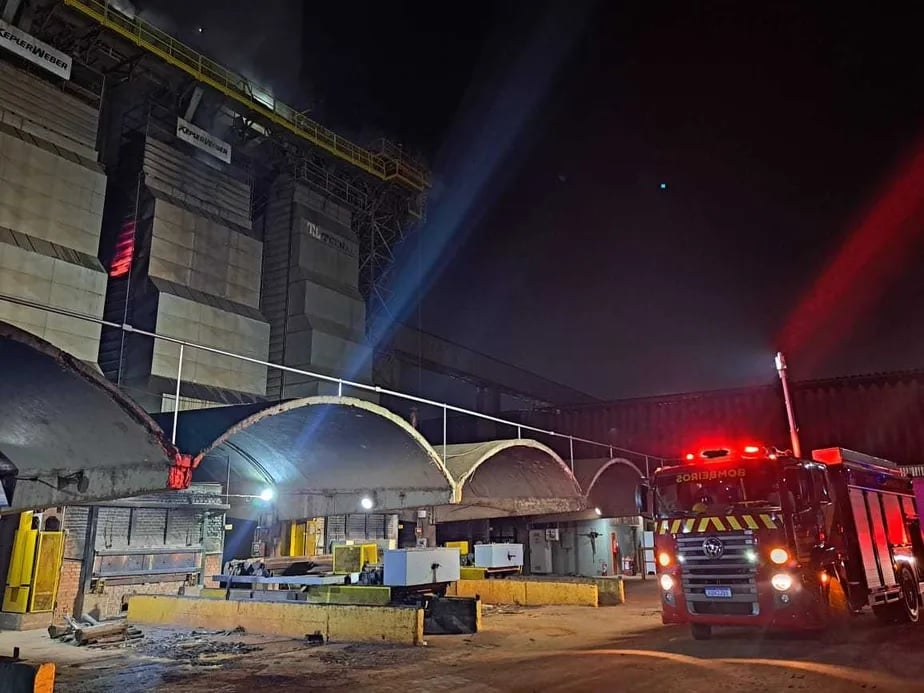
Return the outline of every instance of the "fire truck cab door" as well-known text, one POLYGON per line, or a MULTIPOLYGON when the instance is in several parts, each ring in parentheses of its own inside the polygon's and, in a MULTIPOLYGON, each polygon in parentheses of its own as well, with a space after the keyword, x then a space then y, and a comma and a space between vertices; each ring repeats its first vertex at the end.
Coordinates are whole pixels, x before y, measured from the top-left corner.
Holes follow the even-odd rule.
POLYGON ((797 560, 804 563, 810 562, 813 556, 813 551, 818 542, 819 519, 819 510, 812 491, 812 484, 808 470, 803 467, 790 467, 785 470, 785 487, 788 492, 788 501, 793 504, 792 520, 797 560))

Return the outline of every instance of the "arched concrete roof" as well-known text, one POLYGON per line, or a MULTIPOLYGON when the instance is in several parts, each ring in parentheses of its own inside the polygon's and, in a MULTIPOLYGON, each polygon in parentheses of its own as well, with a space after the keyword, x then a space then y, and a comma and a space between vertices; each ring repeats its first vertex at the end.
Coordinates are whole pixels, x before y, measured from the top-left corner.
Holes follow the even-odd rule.
POLYGON ((317 396, 278 403, 235 406, 180 412, 177 439, 180 449, 196 456, 194 479, 227 482, 229 466, 231 474, 231 494, 256 494, 270 483, 277 488, 276 512, 282 520, 361 511, 360 500, 367 495, 374 500, 374 513, 455 502, 456 498, 453 481, 438 454, 410 424, 377 404, 348 397, 317 396))
POLYGON ((587 499, 587 504, 591 511, 599 507, 604 517, 633 516, 637 514, 636 499, 636 492, 639 483, 644 477, 642 471, 630 461, 622 458, 606 458, 602 459, 580 460, 575 461, 575 474, 587 499))
POLYGON ((550 448, 534 440, 518 439, 446 446, 446 465, 460 493, 460 507, 435 509, 435 516, 440 521, 575 511, 584 508, 584 498, 578 483, 567 464, 550 448))
POLYGON ((168 489, 168 479, 178 460, 176 451, 150 417, 97 371, 45 341, 8 323, 0 322, 0 476, 6 475, 5 491, 12 504, 0 511, 20 510, 121 498, 168 489), (79 472, 87 478, 86 490, 81 493, 76 484, 79 472), (15 488, 10 489, 15 476, 15 488))

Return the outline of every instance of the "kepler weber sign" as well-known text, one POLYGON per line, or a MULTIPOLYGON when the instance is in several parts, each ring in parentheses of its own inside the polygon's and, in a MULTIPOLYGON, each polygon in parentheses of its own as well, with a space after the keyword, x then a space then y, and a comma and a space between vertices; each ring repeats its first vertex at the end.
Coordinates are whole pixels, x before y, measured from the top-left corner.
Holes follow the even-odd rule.
POLYGON ((179 117, 177 121, 176 136, 180 139, 189 143, 198 148, 227 163, 231 163, 231 145, 213 136, 206 131, 179 117))
POLYGON ((70 80, 72 67, 72 57, 55 49, 18 28, 0 21, 0 47, 5 49, 29 61, 66 80, 70 80))

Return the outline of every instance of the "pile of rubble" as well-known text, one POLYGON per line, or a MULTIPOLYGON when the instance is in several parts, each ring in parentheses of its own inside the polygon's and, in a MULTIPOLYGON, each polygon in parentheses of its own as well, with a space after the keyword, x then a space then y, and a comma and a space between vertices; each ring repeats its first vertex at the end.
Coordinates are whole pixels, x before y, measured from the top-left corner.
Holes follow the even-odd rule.
POLYGON ((48 627, 49 636, 54 640, 66 643, 72 643, 77 646, 87 646, 93 648, 125 647, 133 645, 143 638, 143 632, 137 628, 130 626, 123 620, 101 622, 85 614, 80 621, 65 615, 66 625, 52 625, 48 627))
POLYGON ((243 628, 226 631, 193 631, 189 633, 175 633, 154 638, 144 644, 140 651, 145 655, 178 661, 194 666, 203 666, 214 665, 252 652, 261 651, 262 647, 237 641, 219 640, 215 637, 240 635, 245 632, 243 628))

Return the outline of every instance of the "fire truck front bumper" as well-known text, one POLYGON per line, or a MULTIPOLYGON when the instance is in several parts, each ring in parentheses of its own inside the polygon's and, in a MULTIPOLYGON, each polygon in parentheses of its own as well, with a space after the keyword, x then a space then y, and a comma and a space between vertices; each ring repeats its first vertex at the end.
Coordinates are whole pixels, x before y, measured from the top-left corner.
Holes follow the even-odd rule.
POLYGON ((818 591, 793 577, 791 586, 784 590, 777 589, 768 581, 760 581, 755 591, 745 596, 718 585, 713 587, 692 592, 684 589, 681 581, 674 575, 669 582, 661 578, 662 623, 669 624, 701 623, 710 625, 747 626, 766 628, 815 629, 823 626, 823 621, 818 591))

